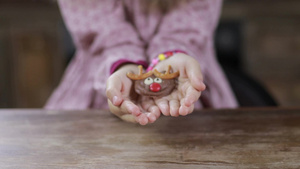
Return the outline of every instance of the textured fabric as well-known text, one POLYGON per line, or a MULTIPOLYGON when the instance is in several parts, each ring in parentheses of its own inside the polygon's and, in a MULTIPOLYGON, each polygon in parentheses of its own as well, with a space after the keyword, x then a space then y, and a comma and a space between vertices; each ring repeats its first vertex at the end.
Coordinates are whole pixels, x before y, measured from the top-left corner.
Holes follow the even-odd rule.
POLYGON ((125 59, 121 59, 119 60, 112 65, 110 70, 110 74, 114 73, 121 65, 128 64, 132 64, 141 65, 145 68, 148 67, 148 63, 144 61, 141 61, 133 62, 130 60, 125 59))
MULTIPOLYGON (((201 66, 204 77, 204 81, 207 86, 207 90, 203 92, 201 99, 207 106, 217 108, 232 108, 237 107, 237 102, 222 71, 215 58, 213 42, 213 35, 220 13, 220 9, 222 4, 222 0, 190 0, 173 9, 166 13, 163 13, 157 9, 145 10, 140 3, 142 0, 59 0, 60 8, 66 24, 71 34, 77 49, 75 56, 71 63, 68 67, 59 87, 53 93, 45 107, 49 109, 76 109, 99 108, 107 108, 107 99, 105 95, 105 85, 113 65, 120 63, 120 61, 125 59, 129 62, 133 63, 142 62, 149 62, 160 53, 172 50, 182 50, 198 60, 201 66)), ((197 104, 197 109, 203 105, 197 104)))

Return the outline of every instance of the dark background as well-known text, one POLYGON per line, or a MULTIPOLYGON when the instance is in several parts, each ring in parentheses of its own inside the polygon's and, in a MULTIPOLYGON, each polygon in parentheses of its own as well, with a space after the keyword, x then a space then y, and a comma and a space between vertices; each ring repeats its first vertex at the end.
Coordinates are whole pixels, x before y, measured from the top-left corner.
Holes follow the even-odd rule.
MULTIPOLYGON (((300 0, 263 0, 225 0, 224 3, 220 24, 217 30, 216 42, 218 58, 223 66, 233 69, 237 72, 241 72, 265 88, 265 91, 269 93, 280 106, 300 106, 300 8, 300 0)), ((64 26, 59 10, 55 1, 11 0, 0 0, 0 107, 5 108, 31 108, 42 107, 53 90, 58 84, 64 70, 74 51, 71 40, 64 26)))

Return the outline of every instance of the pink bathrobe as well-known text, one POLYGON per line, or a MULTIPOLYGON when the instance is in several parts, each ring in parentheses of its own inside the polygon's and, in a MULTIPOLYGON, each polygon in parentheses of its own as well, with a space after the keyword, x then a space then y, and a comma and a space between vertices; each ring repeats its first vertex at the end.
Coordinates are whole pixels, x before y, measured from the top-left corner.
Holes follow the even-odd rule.
POLYGON ((146 65, 160 53, 172 50, 180 50, 184 51, 189 55, 197 59, 201 66, 207 88, 202 94, 200 101, 197 103, 196 108, 201 108, 205 106, 216 108, 232 108, 237 107, 237 102, 225 76, 216 60, 214 51, 213 34, 219 18, 222 0, 191 0, 171 10, 167 13, 163 13, 157 10, 142 11, 141 0, 58 0, 64 20, 71 34, 77 50, 74 58, 68 67, 61 82, 48 101, 45 108, 50 109, 77 109, 100 108, 107 108, 107 99, 105 94, 106 80, 115 69, 121 64, 128 62, 146 65))

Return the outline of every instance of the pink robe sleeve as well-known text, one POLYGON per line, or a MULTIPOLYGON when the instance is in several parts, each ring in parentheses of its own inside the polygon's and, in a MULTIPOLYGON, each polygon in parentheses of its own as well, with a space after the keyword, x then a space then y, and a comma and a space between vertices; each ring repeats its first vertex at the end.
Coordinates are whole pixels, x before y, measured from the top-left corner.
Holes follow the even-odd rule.
POLYGON ((59 86, 54 92, 46 104, 45 108, 50 109, 80 109, 105 107, 107 106, 105 93, 106 81, 110 74, 120 63, 129 62, 143 63, 147 60, 144 55, 143 45, 131 24, 126 21, 122 1, 116 0, 59 0, 59 5, 67 27, 73 39, 76 49, 76 53, 74 58, 68 67, 59 86))
POLYGON ((205 105, 209 107, 220 108, 230 108, 237 107, 237 102, 224 74, 215 57, 213 43, 214 31, 218 22, 220 11, 222 4, 222 0, 190 0, 178 7, 168 12, 163 18, 156 35, 152 40, 147 51, 147 55, 152 59, 162 52, 173 50, 180 50, 184 51, 189 55, 197 59, 201 66, 204 77, 204 81, 207 86, 206 90, 201 97, 205 105))

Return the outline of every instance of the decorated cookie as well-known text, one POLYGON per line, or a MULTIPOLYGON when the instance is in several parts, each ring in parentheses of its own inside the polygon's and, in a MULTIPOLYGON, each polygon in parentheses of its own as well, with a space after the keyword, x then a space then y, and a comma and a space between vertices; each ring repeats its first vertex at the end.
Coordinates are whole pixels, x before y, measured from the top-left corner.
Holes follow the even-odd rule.
POLYGON ((155 97, 162 97, 170 94, 173 90, 173 89, 177 87, 177 78, 179 75, 179 71, 178 71, 174 73, 171 72, 171 66, 169 65, 167 71, 160 72, 155 69, 145 73, 143 73, 143 67, 140 65, 138 66, 139 70, 139 74, 127 73, 127 77, 134 81, 134 88, 136 92, 140 95, 155 97))

